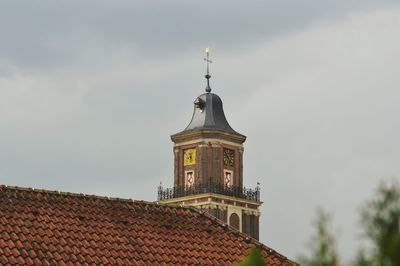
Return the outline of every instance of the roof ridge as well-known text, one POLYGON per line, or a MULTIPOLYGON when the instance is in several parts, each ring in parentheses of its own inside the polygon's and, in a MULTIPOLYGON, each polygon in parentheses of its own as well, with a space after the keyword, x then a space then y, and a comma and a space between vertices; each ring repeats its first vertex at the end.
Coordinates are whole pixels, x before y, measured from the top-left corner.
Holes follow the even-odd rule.
POLYGON ((32 192, 44 194, 54 195, 58 195, 74 197, 83 197, 89 199, 110 200, 115 200, 127 202, 145 202, 142 200, 137 200, 122 198, 117 197, 103 196, 91 194, 72 192, 63 191, 55 190, 43 189, 27 187, 14 186, 6 185, 0 185, 0 190, 5 189, 10 190, 8 191, 13 190, 17 192, 32 192))
POLYGON ((103 196, 91 194, 61 191, 57 190, 53 190, 34 188, 29 187, 13 186, 8 185, 0 184, 0 191, 4 189, 9 191, 13 190, 15 192, 31 192, 38 193, 46 195, 57 195, 71 197, 80 198, 84 198, 90 200, 100 200, 109 201, 126 202, 138 204, 144 204, 148 205, 157 206, 167 209, 185 209, 189 210, 192 207, 172 204, 171 205, 161 204, 157 201, 136 200, 129 198, 121 198, 117 197, 103 196))
POLYGON ((248 241, 257 246, 262 248, 263 246, 267 251, 269 253, 273 253, 281 258, 282 258, 288 261, 289 263, 288 265, 292 264, 293 265, 300 265, 293 261, 292 261, 285 256, 281 254, 275 250, 269 247, 257 240, 229 225, 223 221, 202 210, 192 206, 189 207, 189 209, 202 215, 209 219, 213 222, 216 223, 220 226, 229 230, 236 235, 238 235, 242 237, 247 241, 248 241))

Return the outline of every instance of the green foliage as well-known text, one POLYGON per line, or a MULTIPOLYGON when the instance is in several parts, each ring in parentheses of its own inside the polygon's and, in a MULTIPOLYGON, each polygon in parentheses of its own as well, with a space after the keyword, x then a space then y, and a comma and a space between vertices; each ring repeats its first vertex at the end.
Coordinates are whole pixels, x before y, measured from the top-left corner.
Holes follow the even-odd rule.
POLYGON ((317 209, 317 217, 314 223, 316 231, 312 237, 310 243, 310 247, 311 253, 309 257, 304 256, 299 259, 300 265, 305 266, 338 266, 338 258, 335 246, 335 239, 332 233, 328 230, 330 220, 330 216, 325 212, 321 209, 317 209))
POLYGON ((259 248, 255 246, 254 246, 250 249, 249 254, 236 266, 265 266, 268 264, 266 264, 259 248))
POLYGON ((366 255, 365 250, 361 249, 358 253, 355 260, 352 265, 355 266, 369 266, 373 265, 372 261, 369 260, 366 255))
POLYGON ((354 265, 364 265, 361 263, 370 263, 365 265, 388 266, 400 266, 400 184, 395 181, 381 183, 378 189, 376 197, 367 203, 362 210, 362 224, 364 228, 366 236, 371 242, 373 247, 368 257, 365 254, 360 257, 360 253, 354 265))
MULTIPOLYGON (((367 250, 361 249, 351 265, 354 266, 400 266, 400 186, 399 182, 394 180, 390 182, 382 182, 379 186, 375 197, 366 203, 362 209, 361 214, 361 225, 364 230, 365 236, 370 242, 370 249, 367 250)), ((335 239, 332 233, 328 230, 331 217, 320 208, 317 212, 317 217, 314 223, 315 227, 315 232, 311 239, 310 248, 310 256, 298 258, 301 266, 339 266, 337 253, 335 247, 335 239)))

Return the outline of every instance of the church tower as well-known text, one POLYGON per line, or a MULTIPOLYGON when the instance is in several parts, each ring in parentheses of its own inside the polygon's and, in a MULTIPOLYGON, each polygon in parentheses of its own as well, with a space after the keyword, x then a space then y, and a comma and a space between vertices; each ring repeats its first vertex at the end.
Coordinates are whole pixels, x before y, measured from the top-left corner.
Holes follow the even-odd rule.
POLYGON ((171 136, 174 146, 174 188, 164 188, 160 185, 158 192, 158 201, 167 204, 178 204, 197 207, 221 220, 240 231, 256 239, 259 239, 260 191, 258 186, 254 189, 246 189, 243 185, 243 147, 246 137, 232 129, 227 120, 224 113, 222 100, 219 96, 211 92, 209 81, 211 77, 209 73, 209 53, 206 49, 207 73, 206 77, 207 81, 206 92, 197 97, 194 102, 194 112, 190 123, 184 130, 171 136))

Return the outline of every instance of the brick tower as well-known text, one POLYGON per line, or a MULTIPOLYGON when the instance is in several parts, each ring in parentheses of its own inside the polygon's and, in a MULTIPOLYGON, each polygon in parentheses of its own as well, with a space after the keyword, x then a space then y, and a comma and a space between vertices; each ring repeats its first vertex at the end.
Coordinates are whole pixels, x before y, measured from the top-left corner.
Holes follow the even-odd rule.
POLYGON ((206 92, 197 97, 194 102, 194 111, 192 119, 188 126, 182 131, 171 136, 174 146, 174 188, 168 188, 158 187, 158 202, 168 204, 179 204, 193 206, 201 209, 254 238, 258 240, 259 236, 260 196, 260 191, 258 186, 254 189, 247 189, 243 187, 243 143, 247 140, 245 136, 233 130, 227 121, 224 113, 222 101, 218 95, 211 93, 209 67, 208 49, 207 54, 207 73, 206 77, 207 81, 206 92))

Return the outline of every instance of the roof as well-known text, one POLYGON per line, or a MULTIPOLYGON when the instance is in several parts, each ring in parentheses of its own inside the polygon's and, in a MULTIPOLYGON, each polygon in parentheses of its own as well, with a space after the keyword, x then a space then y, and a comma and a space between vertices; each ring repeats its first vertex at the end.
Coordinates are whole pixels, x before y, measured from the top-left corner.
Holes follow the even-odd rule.
POLYGON ((282 265, 287 262, 292 263, 288 259, 273 250, 227 226, 215 218, 193 208, 161 205, 156 203, 51 191, 5 186, 0 186, 0 265, 231 265, 243 258, 252 245, 260 246, 264 255, 268 260, 270 266, 282 265))
POLYGON ((194 102, 194 110, 192 118, 189 124, 181 133, 189 131, 211 130, 220 131, 241 135, 233 129, 229 124, 225 116, 223 109, 223 104, 221 98, 217 95, 213 93, 208 92, 198 96, 194 102))

